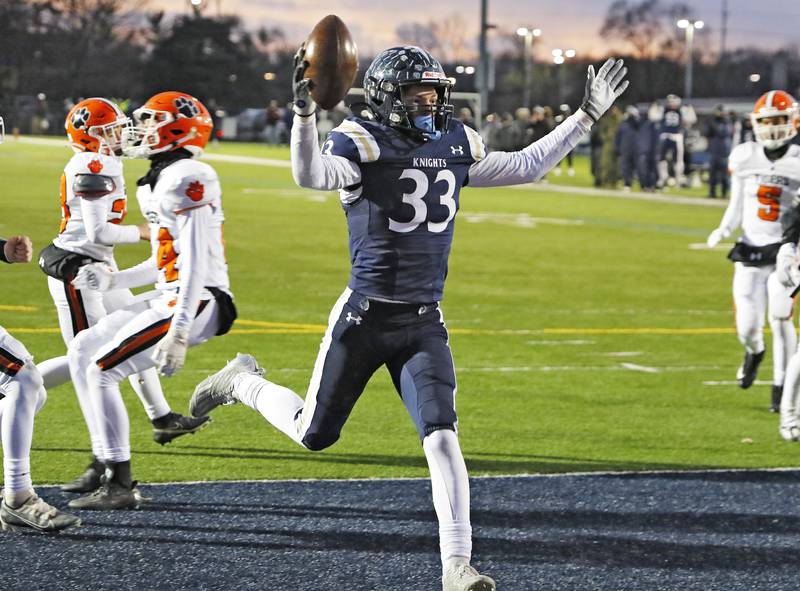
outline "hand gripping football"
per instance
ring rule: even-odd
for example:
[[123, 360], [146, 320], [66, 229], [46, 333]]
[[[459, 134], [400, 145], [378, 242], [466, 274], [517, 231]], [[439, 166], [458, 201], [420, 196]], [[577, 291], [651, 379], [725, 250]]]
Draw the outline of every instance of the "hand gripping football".
[[311, 32], [305, 45], [305, 59], [309, 64], [304, 76], [312, 81], [310, 94], [319, 107], [326, 110], [330, 109], [343, 100], [352, 86], [358, 69], [357, 49], [348, 29], [340, 18], [334, 15], [328, 15], [319, 22]]

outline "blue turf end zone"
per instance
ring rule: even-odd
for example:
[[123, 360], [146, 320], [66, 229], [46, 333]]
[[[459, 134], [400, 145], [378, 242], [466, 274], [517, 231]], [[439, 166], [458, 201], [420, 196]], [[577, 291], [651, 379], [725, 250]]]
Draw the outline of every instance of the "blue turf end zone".
[[[14, 533], [0, 534], [0, 590], [265, 590], [432, 591], [440, 588], [436, 525], [426, 480], [226, 482], [143, 486], [142, 493], [153, 498], [138, 511], [81, 514], [83, 526], [56, 536]], [[500, 591], [543, 590], [780, 590], [797, 588], [797, 559], [800, 546], [800, 471], [746, 471], [642, 474], [578, 475], [473, 479], [474, 565], [497, 580]], [[63, 508], [70, 497], [51, 487], [39, 487], [40, 496]]]

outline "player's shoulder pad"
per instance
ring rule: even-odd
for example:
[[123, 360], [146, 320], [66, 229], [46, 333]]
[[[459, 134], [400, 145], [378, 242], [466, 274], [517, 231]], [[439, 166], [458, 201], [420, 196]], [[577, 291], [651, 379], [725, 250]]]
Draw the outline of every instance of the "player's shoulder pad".
[[90, 152], [80, 152], [73, 155], [65, 168], [65, 173], [68, 177], [81, 174], [86, 175], [102, 175], [108, 177], [119, 177], [123, 175], [123, 165], [121, 160], [112, 156]]
[[462, 134], [466, 136], [472, 158], [476, 163], [486, 157], [487, 152], [485, 144], [479, 133], [470, 127], [457, 120], [451, 120], [449, 134]]
[[352, 117], [344, 120], [340, 125], [330, 132], [323, 149], [325, 154], [341, 156], [357, 163], [365, 163], [377, 161], [380, 156], [380, 147], [374, 135], [373, 123]]
[[790, 144], [786, 153], [786, 157], [793, 158], [800, 158], [800, 145], [794, 144]]
[[754, 153], [754, 149], [760, 146], [755, 142], [749, 141], [737, 145], [731, 152], [728, 159], [728, 167], [731, 174], [740, 172]]
[[185, 211], [220, 200], [221, 192], [219, 180], [215, 170], [208, 164], [192, 159], [184, 159], [171, 164], [162, 171], [154, 190], [160, 198], [166, 201], [168, 208], [175, 212]]

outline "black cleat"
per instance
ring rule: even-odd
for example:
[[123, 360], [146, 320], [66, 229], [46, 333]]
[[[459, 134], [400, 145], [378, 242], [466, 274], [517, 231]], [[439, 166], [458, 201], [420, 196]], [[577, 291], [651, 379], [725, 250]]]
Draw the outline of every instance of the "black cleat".
[[759, 366], [765, 355], [766, 350], [763, 350], [759, 353], [753, 354], [746, 352], [742, 365], [737, 372], [737, 381], [740, 388], [745, 389], [749, 388], [752, 385], [756, 378]]
[[211, 417], [207, 416], [195, 417], [184, 416], [177, 413], [171, 412], [166, 415], [153, 420], [152, 421], [154, 431], [153, 436], [154, 441], [162, 445], [169, 443], [176, 438], [186, 434], [197, 432], [207, 426], [211, 422]]
[[780, 406], [782, 397], [783, 389], [783, 385], [778, 385], [772, 384], [771, 404], [768, 411], [775, 413], [780, 412]]
[[101, 478], [105, 470], [104, 464], [95, 457], [92, 462], [87, 468], [84, 473], [71, 482], [61, 486], [61, 490], [65, 492], [76, 493], [88, 493], [97, 490], [101, 485]]
[[130, 488], [113, 479], [108, 479], [104, 477], [104, 482], [98, 489], [89, 495], [72, 500], [68, 504], [70, 508], [82, 510], [96, 510], [101, 511], [116, 510], [137, 509], [139, 505], [140, 500], [137, 496], [135, 490], [136, 482], [133, 482]]

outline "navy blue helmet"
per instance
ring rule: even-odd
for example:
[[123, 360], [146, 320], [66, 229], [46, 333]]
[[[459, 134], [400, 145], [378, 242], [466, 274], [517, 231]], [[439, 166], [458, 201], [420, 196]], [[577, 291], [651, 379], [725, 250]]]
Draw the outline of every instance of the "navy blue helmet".
[[453, 82], [446, 75], [440, 63], [425, 50], [415, 46], [402, 46], [386, 49], [377, 56], [366, 71], [363, 84], [366, 101], [378, 122], [409, 132], [423, 134], [432, 131], [417, 126], [404, 101], [404, 92], [408, 87], [419, 85], [432, 87], [436, 90], [438, 98], [431, 112], [434, 130], [446, 134], [454, 108], [450, 101], [450, 93]]

